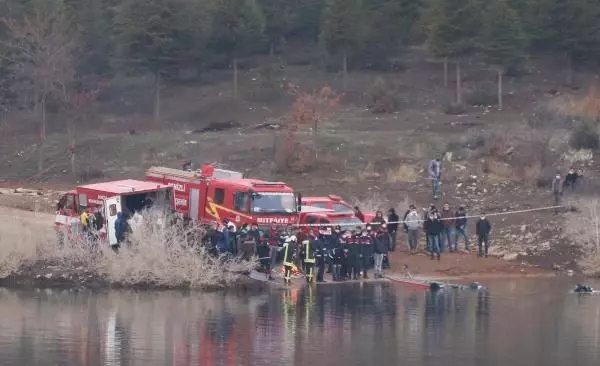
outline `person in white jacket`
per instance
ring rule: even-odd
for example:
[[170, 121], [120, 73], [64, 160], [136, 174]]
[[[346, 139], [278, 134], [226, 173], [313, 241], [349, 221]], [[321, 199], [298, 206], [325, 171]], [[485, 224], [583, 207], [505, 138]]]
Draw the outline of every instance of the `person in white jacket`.
[[405, 218], [405, 223], [407, 231], [407, 238], [409, 246], [409, 250], [414, 253], [417, 249], [418, 241], [418, 236], [419, 230], [421, 226], [421, 219], [416, 209], [415, 205], [410, 205], [408, 213]]

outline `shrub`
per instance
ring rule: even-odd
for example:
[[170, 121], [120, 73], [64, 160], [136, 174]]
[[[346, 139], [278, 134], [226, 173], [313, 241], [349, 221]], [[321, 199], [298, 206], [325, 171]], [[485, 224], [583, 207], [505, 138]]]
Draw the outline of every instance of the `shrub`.
[[569, 141], [570, 146], [575, 149], [587, 149], [596, 150], [600, 145], [600, 137], [598, 133], [595, 128], [590, 124], [586, 123], [576, 127], [572, 132]]
[[390, 113], [396, 111], [399, 105], [400, 99], [397, 85], [389, 82], [380, 77], [377, 77], [374, 82], [369, 88], [368, 93], [370, 100], [369, 108], [374, 113]]
[[239, 279], [242, 274], [253, 269], [256, 265], [255, 261], [246, 262], [239, 259], [225, 256], [215, 257], [209, 254], [208, 250], [201, 242], [203, 231], [196, 227], [185, 227], [180, 222], [173, 225], [166, 225], [167, 217], [162, 211], [147, 211], [131, 224], [133, 231], [117, 255], [107, 247], [99, 245], [93, 250], [92, 242], [65, 239], [59, 242], [45, 220], [52, 220], [51, 216], [43, 215], [37, 224], [34, 216], [30, 216], [27, 220], [13, 218], [0, 222], [0, 279], [12, 273], [20, 273], [26, 266], [44, 268], [50, 263], [61, 275], [69, 275], [71, 271], [85, 272], [94, 277], [127, 286], [150, 285], [169, 287], [184, 287], [198, 289], [217, 286], [224, 287]]
[[467, 110], [465, 105], [463, 104], [454, 103], [450, 103], [446, 105], [445, 105], [443, 110], [445, 114], [452, 115], [460, 115], [465, 114]]
[[475, 89], [466, 95], [465, 99], [467, 104], [473, 106], [488, 106], [495, 105], [498, 100], [496, 94], [490, 92], [486, 89]]

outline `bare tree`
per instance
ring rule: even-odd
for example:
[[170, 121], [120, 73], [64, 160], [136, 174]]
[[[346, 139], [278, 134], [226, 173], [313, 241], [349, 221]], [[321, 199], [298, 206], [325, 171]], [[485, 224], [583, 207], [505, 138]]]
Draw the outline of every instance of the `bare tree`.
[[52, 94], [65, 101], [67, 87], [74, 78], [74, 71], [72, 53], [75, 46], [76, 37], [62, 11], [37, 10], [18, 21], [13, 19], [4, 19], [3, 21], [10, 33], [8, 44], [12, 51], [12, 62], [11, 71], [17, 80], [16, 91], [23, 94], [23, 99], [31, 101], [31, 106], [36, 116], [39, 120], [39, 134], [40, 142], [38, 152], [38, 174], [44, 170], [44, 157], [43, 148], [47, 133], [47, 101]]

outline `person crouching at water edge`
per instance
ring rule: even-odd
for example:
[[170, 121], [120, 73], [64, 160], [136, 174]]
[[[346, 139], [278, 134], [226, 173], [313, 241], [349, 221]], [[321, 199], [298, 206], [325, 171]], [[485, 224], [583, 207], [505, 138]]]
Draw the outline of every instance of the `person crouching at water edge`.
[[284, 276], [284, 281], [287, 285], [291, 283], [292, 273], [295, 268], [295, 263], [297, 252], [297, 240], [296, 236], [291, 236], [287, 238], [284, 244], [283, 264], [285, 269]]
[[273, 280], [271, 273], [271, 266], [270, 247], [265, 239], [261, 238], [257, 243], [257, 249], [256, 251], [258, 255], [261, 267], [261, 270], [263, 270], [269, 280]]

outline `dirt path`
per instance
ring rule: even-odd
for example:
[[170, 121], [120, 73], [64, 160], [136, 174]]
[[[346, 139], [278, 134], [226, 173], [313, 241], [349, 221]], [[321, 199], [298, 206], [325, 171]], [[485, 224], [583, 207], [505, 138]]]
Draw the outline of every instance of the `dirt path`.
[[444, 253], [440, 261], [436, 260], [431, 260], [427, 254], [423, 253], [412, 254], [405, 251], [396, 251], [390, 255], [391, 268], [388, 272], [402, 276], [405, 275], [404, 266], [406, 265], [413, 275], [424, 277], [445, 278], [453, 278], [457, 277], [466, 278], [515, 277], [543, 276], [548, 275], [554, 276], [553, 272], [534, 267], [523, 262], [518, 259], [510, 261], [491, 257], [485, 258], [479, 258], [474, 251], [468, 254], [464, 253]]

